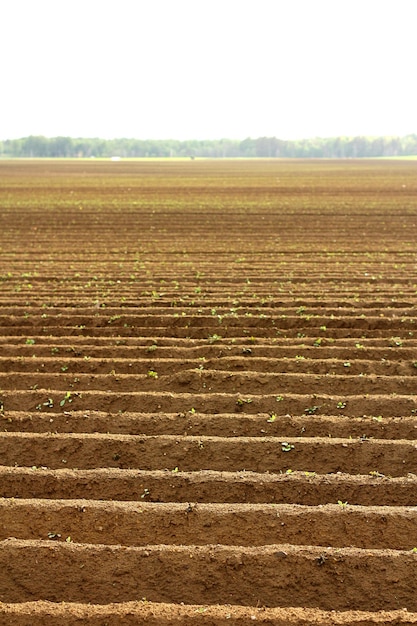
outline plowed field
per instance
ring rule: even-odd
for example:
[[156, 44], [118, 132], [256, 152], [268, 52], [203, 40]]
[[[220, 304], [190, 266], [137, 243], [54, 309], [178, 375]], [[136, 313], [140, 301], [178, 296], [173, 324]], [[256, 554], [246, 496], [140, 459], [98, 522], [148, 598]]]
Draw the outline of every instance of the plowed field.
[[0, 623], [9, 625], [166, 624], [404, 624], [417, 623], [417, 186], [416, 163], [396, 161], [77, 161], [5, 161], [0, 163]]

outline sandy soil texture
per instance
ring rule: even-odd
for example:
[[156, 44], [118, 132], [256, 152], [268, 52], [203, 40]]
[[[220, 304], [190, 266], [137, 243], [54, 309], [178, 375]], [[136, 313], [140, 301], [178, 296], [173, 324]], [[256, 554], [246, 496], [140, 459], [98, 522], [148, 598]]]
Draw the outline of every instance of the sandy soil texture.
[[411, 161], [196, 161], [0, 161], [0, 622], [8, 625], [229, 624], [417, 624], [417, 360], [416, 163]]

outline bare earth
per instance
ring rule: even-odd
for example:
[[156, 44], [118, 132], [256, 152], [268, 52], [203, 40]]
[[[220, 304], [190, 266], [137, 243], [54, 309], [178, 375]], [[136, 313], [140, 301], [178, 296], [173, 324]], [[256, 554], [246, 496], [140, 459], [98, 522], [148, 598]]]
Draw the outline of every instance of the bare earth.
[[416, 163], [395, 161], [111, 161], [0, 161], [0, 623], [9, 625], [228, 624], [417, 624], [417, 364]]

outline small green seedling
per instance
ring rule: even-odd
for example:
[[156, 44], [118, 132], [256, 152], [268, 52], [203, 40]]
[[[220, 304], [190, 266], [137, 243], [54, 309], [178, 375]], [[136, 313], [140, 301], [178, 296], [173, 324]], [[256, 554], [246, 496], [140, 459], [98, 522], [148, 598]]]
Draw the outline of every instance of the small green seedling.
[[399, 337], [391, 337], [390, 340], [389, 345], [392, 347], [402, 347], [403, 345], [403, 340]]
[[60, 402], [60, 406], [63, 407], [67, 402], [70, 403], [73, 401], [72, 395], [71, 392], [67, 391], [64, 397]]
[[290, 444], [287, 442], [282, 442], [281, 445], [282, 452], [290, 452], [293, 448], [294, 450], [294, 445]]
[[211, 344], [221, 340], [222, 338], [221, 336], [217, 334], [213, 334], [208, 336], [208, 342]]
[[57, 540], [61, 538], [61, 534], [53, 532], [48, 532], [47, 535], [50, 540]]
[[158, 374], [157, 372], [153, 370], [149, 370], [147, 373], [147, 375], [149, 378], [158, 379]]
[[240, 407], [241, 407], [245, 404], [248, 404], [252, 402], [252, 399], [250, 398], [238, 398], [237, 402], [236, 400], [236, 405]]
[[307, 407], [304, 411], [305, 413], [310, 415], [316, 413], [318, 411], [319, 407], [317, 405], [313, 405], [315, 406]]

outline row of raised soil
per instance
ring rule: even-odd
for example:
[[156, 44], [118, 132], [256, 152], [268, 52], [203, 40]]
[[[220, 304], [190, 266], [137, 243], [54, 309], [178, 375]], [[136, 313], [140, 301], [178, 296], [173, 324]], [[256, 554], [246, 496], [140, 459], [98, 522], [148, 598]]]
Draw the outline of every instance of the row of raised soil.
[[198, 161], [186, 162], [0, 162], [3, 183], [0, 198], [0, 622], [8, 625], [139, 624], [345, 624], [417, 624], [417, 266], [415, 252], [415, 164], [408, 162], [369, 162]]

